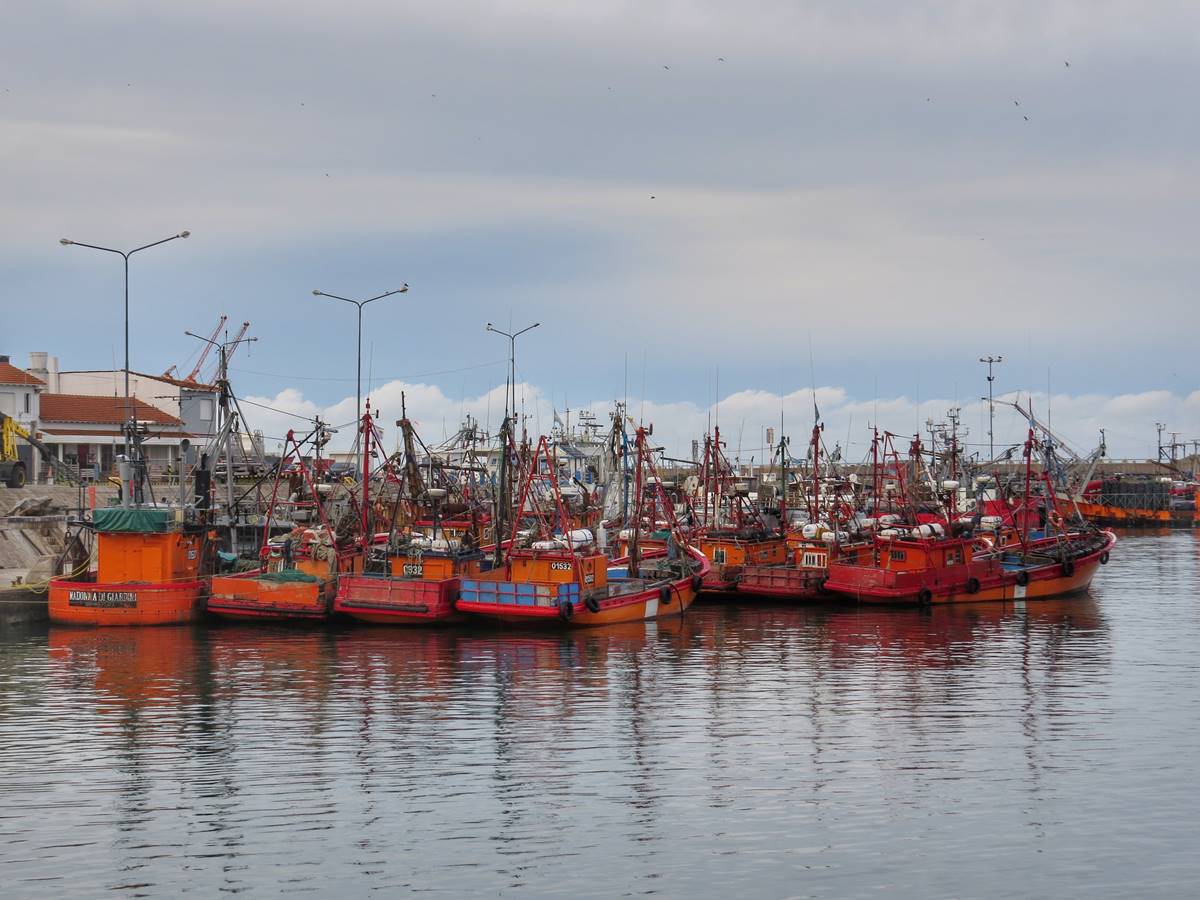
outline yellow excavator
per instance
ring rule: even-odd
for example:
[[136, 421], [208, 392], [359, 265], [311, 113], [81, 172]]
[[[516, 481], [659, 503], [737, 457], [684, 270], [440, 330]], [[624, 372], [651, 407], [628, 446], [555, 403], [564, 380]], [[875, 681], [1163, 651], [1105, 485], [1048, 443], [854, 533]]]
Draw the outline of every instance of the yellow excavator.
[[76, 481], [77, 477], [70, 467], [63, 466], [46, 445], [41, 442], [28, 430], [9, 416], [0, 411], [0, 484], [4, 484], [11, 488], [21, 488], [26, 484], [28, 476], [25, 464], [20, 459], [17, 452], [17, 438], [21, 438], [39, 451], [46, 463], [72, 481]]

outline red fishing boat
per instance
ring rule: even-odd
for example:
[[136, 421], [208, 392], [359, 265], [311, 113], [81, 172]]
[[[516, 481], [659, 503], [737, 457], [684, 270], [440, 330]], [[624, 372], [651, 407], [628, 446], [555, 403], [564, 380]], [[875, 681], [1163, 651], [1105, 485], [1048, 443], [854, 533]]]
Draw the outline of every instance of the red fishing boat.
[[[401, 427], [405, 452], [403, 478], [393, 477], [387, 464], [378, 480], [382, 490], [389, 485], [397, 491], [391, 525], [384, 547], [369, 547], [366, 538], [377, 530], [367, 517], [373, 508], [369, 495], [370, 476], [364, 461], [362, 515], [363, 552], [367, 562], [362, 573], [341, 577], [333, 609], [357, 620], [375, 624], [424, 624], [451, 621], [463, 617], [455, 608], [461, 577], [476, 575], [489, 566], [480, 546], [489, 517], [469, 488], [454, 482], [440, 466], [436, 472], [431, 454], [427, 485], [416, 460], [416, 437], [410, 421], [402, 411]], [[371, 428], [366, 430], [379, 446], [379, 435]], [[401, 526], [401, 517], [410, 518], [411, 525]], [[415, 516], [401, 516], [405, 506]]]
[[[913, 527], [906, 532], [896, 528], [882, 529], [870, 544], [848, 558], [833, 561], [824, 588], [859, 601], [871, 603], [932, 604], [1061, 596], [1086, 590], [1099, 567], [1108, 562], [1116, 535], [1084, 525], [1071, 530], [1058, 510], [1052, 486], [1046, 478], [1046, 493], [1038, 499], [1031, 496], [1031, 456], [1036, 442], [1031, 428], [1025, 446], [1026, 470], [1024, 500], [1013, 516], [1016, 540], [999, 547], [990, 537], [971, 533], [949, 534], [941, 524], [932, 522]], [[1047, 522], [1044, 529], [1033, 527], [1043, 519]]]
[[[610, 562], [587, 529], [574, 529], [558, 488], [557, 470], [545, 437], [540, 439], [523, 478], [512, 531], [512, 542], [501, 567], [473, 578], [463, 577], [457, 608], [463, 613], [509, 624], [549, 624], [574, 627], [614, 624], [683, 614], [695, 598], [710, 564], [698, 549], [684, 545], [678, 521], [668, 512], [671, 535], [665, 554], [648, 559], [642, 553], [636, 535], [628, 559]], [[648, 449], [644, 428], [637, 429], [634, 526], [640, 528], [648, 506], [647, 487], [656, 494], [663, 490]], [[672, 505], [660, 494], [661, 507], [670, 510]]]

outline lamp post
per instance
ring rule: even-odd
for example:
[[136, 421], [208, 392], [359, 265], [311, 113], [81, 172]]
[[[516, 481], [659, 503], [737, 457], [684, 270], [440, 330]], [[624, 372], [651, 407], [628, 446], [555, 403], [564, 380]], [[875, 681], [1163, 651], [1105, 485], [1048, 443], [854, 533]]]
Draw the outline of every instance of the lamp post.
[[512, 396], [511, 408], [515, 414], [515, 342], [517, 337], [539, 326], [536, 322], [514, 333], [509, 333], [496, 328], [489, 321], [486, 330], [508, 338], [510, 342], [510, 365], [507, 379], [505, 417], [501, 432], [503, 443], [501, 450], [500, 478], [496, 504], [497, 514], [495, 564], [499, 565], [502, 560], [502, 534], [504, 522], [504, 512], [507, 505], [507, 491], [508, 447], [510, 430], [510, 406], [509, 397], [510, 391]]
[[[187, 229], [174, 235], [127, 251], [80, 242], [65, 238], [59, 239], [62, 246], [79, 246], [117, 254], [123, 257], [124, 265], [124, 390], [127, 409], [131, 420], [133, 416], [132, 406], [130, 402], [129, 377], [129, 258], [135, 253], [179, 239], [186, 239], [191, 235]], [[125, 455], [129, 456], [129, 427], [127, 422], [125, 437]]]
[[496, 333], [509, 339], [510, 343], [510, 365], [508, 390], [506, 390], [506, 418], [508, 417], [509, 407], [509, 390], [512, 395], [512, 409], [515, 414], [515, 344], [516, 338], [540, 325], [540, 323], [534, 323], [514, 333], [509, 333], [496, 328], [490, 321], [486, 327], [487, 331]]
[[356, 400], [355, 411], [356, 417], [360, 415], [361, 407], [361, 344], [362, 310], [365, 305], [380, 299], [397, 294], [408, 292], [409, 287], [406, 282], [400, 289], [392, 290], [364, 300], [356, 300], [335, 295], [319, 290], [312, 290], [313, 296], [321, 296], [339, 300], [350, 303], [356, 306], [358, 314], [357, 329], [357, 357], [356, 380]]
[[989, 415], [989, 460], [995, 459], [994, 446], [994, 415], [993, 384], [994, 380], [993, 365], [1003, 361], [1003, 356], [994, 357], [990, 355], [986, 357], [980, 357], [979, 361], [988, 365], [988, 373], [987, 377], [989, 394], [988, 393]]

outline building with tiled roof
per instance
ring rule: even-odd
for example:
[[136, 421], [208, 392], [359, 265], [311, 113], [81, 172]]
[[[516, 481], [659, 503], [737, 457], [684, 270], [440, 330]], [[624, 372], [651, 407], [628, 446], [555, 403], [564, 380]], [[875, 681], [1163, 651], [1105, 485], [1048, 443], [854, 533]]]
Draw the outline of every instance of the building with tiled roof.
[[181, 420], [141, 400], [116, 396], [46, 393], [41, 395], [41, 417], [37, 428], [40, 439], [53, 450], [63, 463], [79, 470], [84, 478], [103, 478], [114, 470], [117, 455], [123, 452], [124, 436], [123, 427], [129, 418], [131, 409], [142, 435], [142, 446], [152, 474], [163, 470], [177, 457], [182, 439], [191, 437]]

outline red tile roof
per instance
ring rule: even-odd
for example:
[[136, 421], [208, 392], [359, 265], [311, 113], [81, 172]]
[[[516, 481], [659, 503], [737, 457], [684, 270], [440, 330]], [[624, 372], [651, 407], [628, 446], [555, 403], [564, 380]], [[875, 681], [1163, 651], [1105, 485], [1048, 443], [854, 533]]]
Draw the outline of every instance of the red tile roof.
[[0, 362], [0, 384], [10, 384], [40, 386], [45, 386], [46, 383], [35, 377], [12, 365], [8, 362]]
[[40, 423], [122, 424], [126, 419], [128, 414], [127, 402], [133, 403], [136, 419], [166, 426], [182, 426], [182, 421], [143, 401], [134, 399], [127, 401], [122, 397], [63, 394], [42, 394], [40, 398]]

